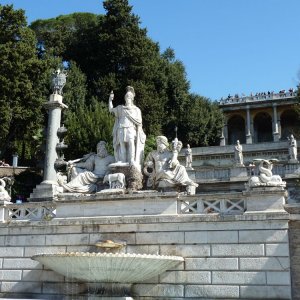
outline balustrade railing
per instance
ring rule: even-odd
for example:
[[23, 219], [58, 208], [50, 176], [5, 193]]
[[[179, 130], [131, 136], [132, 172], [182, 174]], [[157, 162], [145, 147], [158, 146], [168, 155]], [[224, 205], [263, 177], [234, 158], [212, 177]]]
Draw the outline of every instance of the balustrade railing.
[[39, 203], [24, 203], [20, 204], [9, 204], [5, 206], [5, 221], [9, 221], [30, 220], [49, 220], [55, 217], [56, 208], [55, 204], [51, 203], [47, 203], [43, 204]]
[[216, 197], [216, 195], [212, 196], [208, 195], [202, 196], [199, 195], [199, 197], [195, 199], [195, 198], [191, 199], [187, 198], [178, 200], [178, 210], [180, 214], [208, 214], [212, 213], [231, 214], [242, 214], [246, 209], [246, 200], [241, 197], [239, 198], [232, 198], [229, 194], [227, 199], [221, 194], [220, 197]]
[[240, 97], [232, 97], [224, 99], [221, 99], [219, 102], [220, 105], [227, 105], [239, 103], [254, 102], [258, 101], [275, 100], [280, 100], [285, 99], [294, 98], [298, 95], [297, 94], [296, 92], [287, 92], [285, 93], [279, 93], [273, 94], [259, 95]]

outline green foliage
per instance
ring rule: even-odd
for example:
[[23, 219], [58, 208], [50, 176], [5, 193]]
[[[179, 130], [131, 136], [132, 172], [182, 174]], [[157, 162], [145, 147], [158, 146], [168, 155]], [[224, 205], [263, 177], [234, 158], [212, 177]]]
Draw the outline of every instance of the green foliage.
[[112, 151], [112, 131], [114, 120], [113, 116], [108, 111], [107, 107], [103, 104], [97, 101], [93, 101], [89, 106], [82, 105], [78, 106], [76, 110], [67, 114], [66, 115], [65, 122], [67, 126], [68, 132], [66, 139], [66, 143], [69, 146], [67, 151], [65, 151], [68, 160], [69, 158], [80, 157], [84, 154], [96, 151], [96, 144], [101, 140], [108, 142], [108, 149]]
[[42, 106], [46, 99], [47, 91], [45, 87], [48, 82], [49, 74], [48, 70], [50, 62], [49, 59], [39, 60], [36, 51], [36, 40], [34, 32], [27, 27], [24, 11], [20, 10], [14, 10], [12, 6], [0, 6], [0, 87], [0, 138], [1, 142], [0, 149], [3, 156], [10, 159], [12, 153], [18, 150], [21, 155], [21, 161], [26, 158], [30, 158], [32, 154], [31, 143], [31, 136], [35, 134], [39, 129], [43, 121]]

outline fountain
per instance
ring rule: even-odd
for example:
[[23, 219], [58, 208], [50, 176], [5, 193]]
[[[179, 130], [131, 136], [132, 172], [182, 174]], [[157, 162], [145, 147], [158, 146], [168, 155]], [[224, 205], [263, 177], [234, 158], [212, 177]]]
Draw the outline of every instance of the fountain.
[[131, 284], [145, 281], [166, 271], [173, 268], [180, 263], [184, 261], [183, 257], [175, 256], [152, 255], [146, 254], [111, 253], [114, 249], [119, 250], [125, 246], [124, 244], [107, 240], [94, 245], [103, 249], [108, 252], [97, 253], [93, 252], [74, 252], [51, 254], [45, 254], [35, 255], [31, 258], [37, 261], [56, 272], [70, 278], [89, 283], [99, 283], [99, 285], [94, 285], [93, 288], [98, 293], [111, 295], [117, 293], [119, 297], [130, 293]]

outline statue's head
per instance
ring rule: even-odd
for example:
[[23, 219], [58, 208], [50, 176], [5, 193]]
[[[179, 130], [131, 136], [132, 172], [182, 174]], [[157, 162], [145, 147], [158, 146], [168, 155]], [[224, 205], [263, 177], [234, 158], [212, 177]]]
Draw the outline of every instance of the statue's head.
[[107, 154], [106, 146], [106, 142], [104, 141], [100, 141], [97, 145], [97, 154], [101, 157], [106, 157], [108, 153]]
[[169, 144], [167, 138], [164, 136], [157, 136], [156, 139], [157, 149], [159, 152], [163, 152], [167, 147], [168, 149]]
[[132, 105], [134, 100], [135, 94], [134, 88], [130, 86], [127, 86], [126, 90], [125, 99], [125, 104], [128, 106]]

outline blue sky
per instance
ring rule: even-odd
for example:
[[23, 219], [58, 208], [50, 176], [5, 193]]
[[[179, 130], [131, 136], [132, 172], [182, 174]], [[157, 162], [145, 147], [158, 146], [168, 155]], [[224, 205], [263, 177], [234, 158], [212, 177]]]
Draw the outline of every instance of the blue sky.
[[[141, 26], [147, 28], [149, 37], [160, 44], [162, 51], [171, 46], [175, 51], [176, 57], [182, 61], [186, 67], [187, 77], [190, 82], [192, 92], [208, 97], [214, 100], [225, 97], [229, 94], [242, 93], [247, 94], [272, 90], [276, 92], [282, 89], [296, 87], [299, 81], [300, 61], [300, 0], [129, 0], [133, 10], [141, 18]], [[21, 8], [25, 10], [29, 23], [34, 20], [55, 17], [62, 14], [83, 11], [99, 14], [104, 13], [101, 0], [0, 0], [0, 4], [14, 4], [14, 8]]]

